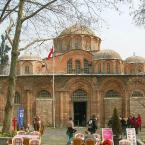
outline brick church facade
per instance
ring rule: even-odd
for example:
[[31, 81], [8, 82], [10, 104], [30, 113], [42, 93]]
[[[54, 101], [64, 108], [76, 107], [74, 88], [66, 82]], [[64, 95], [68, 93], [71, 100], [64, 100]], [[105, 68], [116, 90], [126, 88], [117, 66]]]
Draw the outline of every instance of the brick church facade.
[[[39, 56], [27, 55], [20, 56], [17, 65], [17, 70], [16, 91], [13, 114], [16, 116], [18, 107], [23, 107], [25, 114], [25, 122], [30, 123], [31, 124], [33, 118], [37, 113], [45, 123], [45, 124], [53, 125], [55, 120], [56, 126], [62, 126], [70, 116], [72, 116], [76, 125], [85, 125], [85, 122], [89, 119], [92, 114], [96, 114], [101, 127], [106, 126], [108, 119], [112, 116], [113, 108], [116, 107], [120, 116], [127, 117], [131, 114], [141, 114], [144, 126], [145, 124], [145, 79], [144, 75], [145, 69], [145, 58], [138, 56], [133, 56], [129, 57], [124, 61], [119, 54], [113, 50], [108, 49], [100, 50], [101, 39], [94, 34], [94, 32], [85, 26], [75, 25], [68, 28], [61, 32], [59, 36], [54, 39], [55, 57], [50, 59], [41, 59]], [[8, 83], [8, 75], [0, 74], [0, 122], [3, 122], [4, 112], [4, 108], [6, 100], [6, 94]], [[52, 76], [54, 71], [54, 77]]]

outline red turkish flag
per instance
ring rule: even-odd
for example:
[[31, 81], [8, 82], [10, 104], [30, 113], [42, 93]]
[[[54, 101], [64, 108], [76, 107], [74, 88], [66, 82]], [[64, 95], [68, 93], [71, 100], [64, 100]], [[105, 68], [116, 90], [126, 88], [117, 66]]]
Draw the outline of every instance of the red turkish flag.
[[50, 51], [48, 55], [48, 60], [53, 57], [54, 50], [53, 46], [50, 50]]

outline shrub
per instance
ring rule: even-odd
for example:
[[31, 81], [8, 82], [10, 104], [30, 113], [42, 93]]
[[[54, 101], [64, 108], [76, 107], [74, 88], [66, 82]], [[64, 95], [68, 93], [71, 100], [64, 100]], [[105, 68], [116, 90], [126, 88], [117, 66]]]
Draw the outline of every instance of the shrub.
[[16, 135], [16, 133], [17, 132], [13, 131], [10, 133], [4, 133], [0, 132], [0, 137], [12, 137]]
[[119, 137], [122, 133], [121, 123], [119, 117], [118, 118], [118, 113], [116, 108], [115, 107], [113, 111], [112, 122], [112, 130], [114, 135], [118, 138], [119, 138]]

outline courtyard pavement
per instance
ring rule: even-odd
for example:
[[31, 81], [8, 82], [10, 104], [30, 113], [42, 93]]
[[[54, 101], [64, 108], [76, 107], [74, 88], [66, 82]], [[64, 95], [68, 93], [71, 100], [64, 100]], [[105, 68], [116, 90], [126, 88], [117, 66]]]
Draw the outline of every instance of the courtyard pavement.
[[[66, 128], [45, 128], [44, 135], [43, 133], [42, 140], [42, 145], [66, 145]], [[137, 135], [137, 139], [141, 140], [145, 139], [145, 128], [142, 128], [142, 131]], [[76, 127], [77, 131], [77, 132], [81, 132], [84, 133], [86, 129], [85, 127]], [[101, 133], [101, 129], [98, 129], [96, 133], [102, 134]], [[0, 125], [0, 129], [1, 131], [1, 127]], [[122, 137], [125, 138], [125, 137], [126, 136]]]
[[[42, 145], [66, 145], [66, 128], [54, 128], [56, 129], [52, 128], [46, 128], [43, 136], [42, 137]], [[141, 132], [139, 132], [138, 136], [137, 134], [137, 139], [145, 139], [145, 128], [143, 128]], [[83, 132], [87, 129], [85, 128], [83, 128], [79, 127], [81, 128], [76, 128], [77, 130], [77, 132], [80, 132], [85, 133]], [[96, 131], [98, 132], [97, 133], [101, 134], [99, 133], [101, 133], [101, 129], [100, 129]], [[124, 136], [123, 138], [125, 138]]]

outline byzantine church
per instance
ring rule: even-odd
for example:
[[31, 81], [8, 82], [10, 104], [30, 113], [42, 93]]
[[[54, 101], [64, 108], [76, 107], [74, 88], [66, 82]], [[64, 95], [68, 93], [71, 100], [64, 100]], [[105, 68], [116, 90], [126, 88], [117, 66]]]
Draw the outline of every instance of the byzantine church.
[[[24, 107], [24, 113], [25, 123], [29, 123], [32, 124], [32, 120], [35, 115], [39, 115], [46, 125], [53, 125], [55, 121], [56, 126], [63, 126], [70, 116], [73, 118], [75, 125], [85, 126], [90, 117], [93, 113], [97, 116], [100, 127], [105, 127], [112, 114], [114, 108], [117, 107], [118, 114], [126, 118], [130, 115], [135, 114], [135, 115], [140, 114], [142, 117], [144, 127], [145, 125], [145, 102], [145, 58], [136, 55], [130, 56], [124, 60], [121, 57], [119, 53], [111, 49], [100, 49], [101, 39], [89, 28], [85, 26], [76, 24], [62, 31], [53, 41], [55, 50], [53, 58], [47, 59], [48, 58], [43, 59], [36, 55], [30, 54], [21, 55], [18, 60], [17, 65], [17, 71], [16, 90], [15, 94], [13, 115], [17, 117], [17, 111], [19, 107]], [[6, 101], [7, 88], [8, 84], [8, 74], [0, 74], [0, 122], [2, 122], [4, 117], [4, 109]]]

